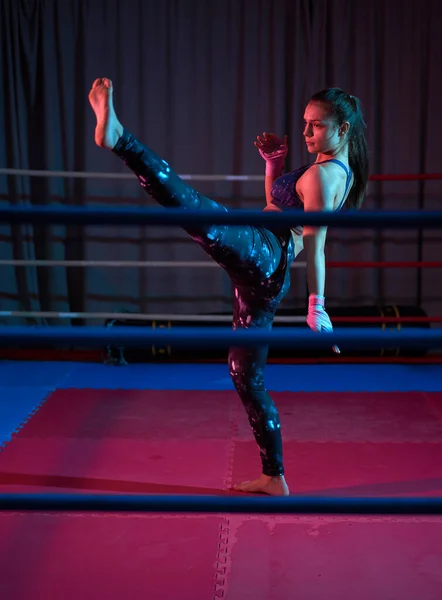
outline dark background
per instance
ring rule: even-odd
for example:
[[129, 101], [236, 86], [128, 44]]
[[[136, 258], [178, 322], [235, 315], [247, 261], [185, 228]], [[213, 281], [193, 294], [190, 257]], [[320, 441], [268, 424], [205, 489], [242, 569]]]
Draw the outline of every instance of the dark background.
[[[0, 168], [127, 173], [117, 157], [94, 146], [94, 116], [86, 98], [95, 77], [108, 76], [114, 81], [116, 110], [123, 124], [170, 162], [181, 175], [263, 175], [264, 164], [252, 143], [263, 130], [289, 135], [290, 151], [287, 166], [290, 170], [309, 161], [302, 139], [303, 109], [311, 94], [327, 86], [338, 86], [361, 99], [367, 122], [372, 174], [441, 173], [442, 26], [439, 1], [268, 0], [0, 0], [1, 59], [0, 64]], [[193, 313], [230, 310], [231, 303], [230, 283], [221, 269], [173, 268], [164, 269], [46, 268], [1, 266], [0, 271], [0, 310], [123, 311], [154, 313]], [[0, 225], [0, 259], [140, 260], [206, 260], [204, 253], [177, 228], [53, 226], [49, 228]], [[327, 276], [327, 302], [330, 307], [382, 304], [420, 305], [430, 314], [439, 314], [442, 295], [440, 269], [329, 269]], [[0, 174], [0, 203], [95, 205], [153, 205], [134, 179], [35, 177]], [[441, 260], [440, 231], [333, 230], [329, 232], [327, 260]], [[441, 181], [372, 183], [364, 208], [393, 210], [440, 209]], [[264, 202], [263, 182], [216, 182], [195, 180], [192, 185], [232, 207], [261, 209]], [[305, 307], [305, 269], [293, 270], [292, 289], [282, 308]]]

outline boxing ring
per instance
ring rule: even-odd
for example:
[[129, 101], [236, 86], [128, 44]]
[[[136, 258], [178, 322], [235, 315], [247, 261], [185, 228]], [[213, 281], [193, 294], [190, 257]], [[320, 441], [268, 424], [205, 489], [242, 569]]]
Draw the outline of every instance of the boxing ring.
[[[225, 316], [186, 315], [186, 319], [205, 326], [105, 328], [101, 326], [0, 326], [0, 348], [72, 344], [93, 350], [110, 345], [130, 347], [225, 348], [231, 345], [270, 344], [286, 350], [322, 350], [338, 344], [343, 354], [362, 343], [368, 348], [401, 347], [434, 352], [419, 358], [383, 359], [386, 365], [339, 365], [340, 356], [325, 365], [269, 365], [267, 383], [281, 414], [287, 476], [292, 494], [284, 499], [247, 495], [232, 490], [232, 483], [248, 478], [259, 468], [254, 441], [241, 405], [229, 381], [226, 365], [179, 365], [167, 364], [129, 365], [122, 370], [106, 365], [44, 364], [0, 360], [3, 402], [0, 413], [7, 421], [7, 405], [23, 400], [22, 411], [0, 434], [0, 594], [4, 599], [51, 598], [163, 598], [280, 600], [293, 597], [308, 599], [390, 598], [439, 600], [442, 587], [442, 379], [441, 367], [442, 329], [427, 327], [442, 322], [442, 316], [333, 317], [334, 332], [317, 334], [295, 326], [306, 317], [282, 316], [273, 331], [223, 329], [212, 325], [230, 320]], [[17, 224], [182, 225], [195, 223], [308, 224], [349, 228], [442, 229], [442, 211], [294, 214], [236, 210], [226, 213], [142, 209], [0, 206], [0, 222]], [[183, 261], [63, 261], [1, 259], [0, 267], [183, 267], [190, 265]], [[0, 317], [106, 320], [128, 317], [127, 313], [3, 310]], [[442, 268], [442, 261], [329, 261], [327, 268]], [[180, 315], [131, 313], [130, 320], [180, 321]], [[210, 261], [192, 262], [192, 268], [219, 268]], [[427, 328], [401, 328], [402, 323], [425, 324]], [[382, 329], [364, 329], [363, 324], [382, 324]], [[439, 180], [438, 175], [407, 176]], [[306, 263], [294, 261], [293, 268], [304, 268]], [[31, 398], [33, 384], [40, 395]], [[56, 176], [85, 176], [55, 172]], [[0, 170], [12, 176], [25, 173]]]

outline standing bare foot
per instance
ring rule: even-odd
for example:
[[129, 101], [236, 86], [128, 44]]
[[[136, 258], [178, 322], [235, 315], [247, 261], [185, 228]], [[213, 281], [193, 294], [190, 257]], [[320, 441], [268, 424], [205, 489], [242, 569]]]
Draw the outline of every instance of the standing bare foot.
[[94, 81], [88, 97], [97, 119], [97, 123], [95, 131], [95, 141], [98, 146], [111, 149], [115, 146], [123, 132], [123, 128], [116, 115], [113, 105], [113, 89], [111, 80], [106, 78], [99, 78]]
[[288, 496], [290, 493], [288, 486], [285, 480], [284, 476], [275, 476], [273, 477], [262, 474], [258, 479], [252, 481], [248, 481], [234, 486], [234, 490], [251, 493], [262, 493], [274, 496]]

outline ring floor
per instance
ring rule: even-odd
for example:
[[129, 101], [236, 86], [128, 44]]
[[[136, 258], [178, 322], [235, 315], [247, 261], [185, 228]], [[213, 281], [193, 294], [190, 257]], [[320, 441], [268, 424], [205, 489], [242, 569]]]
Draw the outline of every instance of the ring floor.
[[[442, 516], [269, 515], [41, 512], [0, 511], [0, 599], [5, 600], [128, 598], [211, 600], [355, 599], [441, 600], [442, 594]], [[246, 417], [224, 365], [150, 364], [115, 367], [89, 363], [1, 361], [0, 366], [0, 493], [114, 493], [232, 495], [231, 484], [259, 475], [259, 458]], [[442, 370], [439, 365], [268, 365], [267, 382], [281, 415], [287, 477], [292, 494], [338, 496], [442, 496]]]

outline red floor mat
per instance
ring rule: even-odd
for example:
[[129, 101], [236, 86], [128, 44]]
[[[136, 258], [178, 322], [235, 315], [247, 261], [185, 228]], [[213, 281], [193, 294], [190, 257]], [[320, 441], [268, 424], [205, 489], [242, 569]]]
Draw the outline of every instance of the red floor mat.
[[[442, 518], [285, 516], [119, 514], [53, 514], [4, 512], [0, 514], [0, 599], [5, 600], [128, 598], [209, 600], [226, 599], [283, 600], [288, 598], [344, 600], [403, 599], [439, 600], [442, 587]], [[195, 392], [99, 390], [64, 390], [54, 393], [0, 454], [0, 492], [156, 493], [226, 494], [229, 483], [259, 474], [259, 456], [243, 411], [234, 392]], [[442, 495], [442, 394], [407, 393], [347, 394], [274, 393], [281, 415], [287, 476], [292, 492], [307, 494], [374, 496]]]
[[[214, 578], [222, 518], [214, 516], [182, 517], [133, 515], [49, 514], [0, 514], [0, 588], [2, 600], [46, 600], [53, 599], [92, 600], [103, 599], [110, 600], [135, 599], [170, 600], [174, 598], [213, 598]], [[190, 590], [194, 591], [194, 596], [186, 595]]]
[[273, 517], [247, 518], [232, 516], [229, 525], [231, 549], [228, 564], [229, 600], [287, 600], [291, 599], [314, 600], [419, 600], [440, 600], [442, 587], [442, 557], [441, 553], [442, 519], [397, 518], [391, 519], [355, 517]]
[[[424, 392], [394, 392], [384, 393], [354, 392], [285, 392], [272, 394], [280, 414], [284, 440], [316, 442], [409, 442], [440, 442], [442, 438], [442, 393]], [[239, 421], [239, 435], [241, 439], [250, 439], [250, 429], [247, 419], [241, 411]]]

